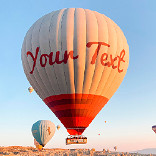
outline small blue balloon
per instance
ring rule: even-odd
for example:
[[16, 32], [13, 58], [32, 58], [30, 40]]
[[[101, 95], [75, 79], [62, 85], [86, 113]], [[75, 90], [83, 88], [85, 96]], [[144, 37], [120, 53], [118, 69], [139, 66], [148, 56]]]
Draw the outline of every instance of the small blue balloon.
[[33, 124], [32, 129], [32, 134], [34, 138], [35, 138], [38, 143], [44, 147], [50, 140], [54, 135], [55, 133], [56, 128], [54, 124], [55, 123], [50, 122], [52, 121], [46, 120], [41, 120], [37, 121], [37, 122]]

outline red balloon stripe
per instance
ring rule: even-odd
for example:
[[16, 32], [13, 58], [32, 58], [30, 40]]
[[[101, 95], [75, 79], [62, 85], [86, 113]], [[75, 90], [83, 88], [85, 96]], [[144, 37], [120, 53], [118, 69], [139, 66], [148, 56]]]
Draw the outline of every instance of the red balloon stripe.
[[108, 101], [109, 100], [105, 97], [99, 95], [83, 94], [64, 94], [62, 95], [58, 95], [47, 97], [44, 101], [46, 104], [59, 119], [62, 123], [67, 129], [67, 130], [71, 135], [82, 134], [83, 132], [89, 125], [95, 117]]

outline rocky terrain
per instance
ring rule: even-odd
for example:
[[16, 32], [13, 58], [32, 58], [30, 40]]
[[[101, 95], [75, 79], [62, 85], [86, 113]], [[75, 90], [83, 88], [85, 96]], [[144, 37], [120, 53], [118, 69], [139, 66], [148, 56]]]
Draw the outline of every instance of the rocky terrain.
[[[144, 154], [134, 153], [122, 153], [107, 151], [105, 149], [102, 151], [95, 151], [95, 149], [62, 149], [44, 149], [41, 151], [40, 151], [33, 147], [29, 147], [15, 146], [11, 146], [7, 147], [0, 147], [0, 156], [5, 155], [14, 156], [12, 155], [23, 156], [148, 156]], [[155, 156], [151, 154], [150, 154], [147, 155], [151, 156]]]

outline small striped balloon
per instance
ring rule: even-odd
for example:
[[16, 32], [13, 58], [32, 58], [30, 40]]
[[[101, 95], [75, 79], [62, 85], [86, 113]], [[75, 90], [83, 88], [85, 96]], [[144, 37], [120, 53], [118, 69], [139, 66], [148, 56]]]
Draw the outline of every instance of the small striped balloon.
[[156, 134], [156, 125], [154, 125], [153, 127], [152, 125], [152, 129]]

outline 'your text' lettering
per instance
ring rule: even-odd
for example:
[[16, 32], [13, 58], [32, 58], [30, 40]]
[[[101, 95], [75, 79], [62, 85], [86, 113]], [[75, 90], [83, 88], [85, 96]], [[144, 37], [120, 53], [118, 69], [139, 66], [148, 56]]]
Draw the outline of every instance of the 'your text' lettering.
[[[58, 64], [63, 64], [61, 63], [67, 64], [69, 58], [74, 60], [77, 59], [78, 59], [79, 55], [75, 56], [74, 55], [74, 51], [70, 50], [72, 51], [67, 52], [67, 51], [64, 52], [64, 56], [62, 60], [61, 61], [59, 57], [60, 55], [60, 51], [57, 51], [55, 55], [55, 58], [53, 58], [54, 52], [50, 52], [50, 54], [41, 54], [39, 60], [41, 67], [45, 67], [48, 61], [49, 65]], [[102, 53], [101, 56], [100, 60], [102, 65], [105, 66], [112, 67], [114, 69], [118, 68], [117, 69], [119, 73], [124, 71], [122, 70], [124, 69], [120, 69], [121, 62], [125, 62], [124, 58], [125, 54], [125, 50], [123, 49], [120, 53], [120, 55], [113, 58], [114, 57], [110, 54], [109, 56], [107, 53]], [[86, 45], [87, 48], [89, 48], [93, 45], [97, 45], [97, 48], [96, 48], [94, 53], [92, 57], [91, 63], [92, 65], [95, 64], [96, 61], [99, 54], [99, 53], [101, 46], [105, 46], [110, 47], [110, 45], [104, 42], [88, 42]], [[35, 56], [29, 51], [26, 53], [28, 58], [29, 54], [31, 57], [33, 62], [33, 66], [31, 72], [30, 70], [30, 74], [33, 74], [34, 68], [35, 70], [36, 63], [38, 56], [39, 51], [39, 47], [37, 47], [36, 50]], [[109, 62], [108, 60], [109, 57]]]

